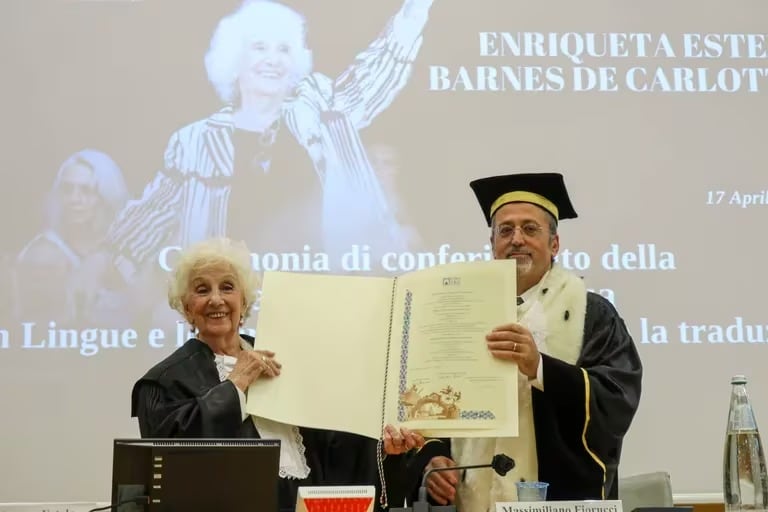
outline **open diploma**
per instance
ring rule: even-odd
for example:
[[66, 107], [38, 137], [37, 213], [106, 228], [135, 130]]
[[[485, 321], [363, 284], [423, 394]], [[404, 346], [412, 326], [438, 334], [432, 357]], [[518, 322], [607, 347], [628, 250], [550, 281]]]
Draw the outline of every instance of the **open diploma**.
[[283, 369], [277, 378], [258, 378], [247, 391], [247, 413], [287, 424], [352, 432], [378, 440], [385, 423], [417, 430], [428, 436], [473, 437], [518, 435], [517, 364], [492, 358], [484, 337], [496, 326], [516, 321], [516, 267], [513, 259], [444, 264], [395, 277], [343, 276], [281, 272], [265, 272], [258, 320], [256, 348], [273, 350]]

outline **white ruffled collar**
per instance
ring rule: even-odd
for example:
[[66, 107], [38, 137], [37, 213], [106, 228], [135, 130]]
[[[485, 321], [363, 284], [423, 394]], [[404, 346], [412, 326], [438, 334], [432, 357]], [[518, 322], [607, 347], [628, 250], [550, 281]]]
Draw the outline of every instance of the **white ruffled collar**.
[[[262, 439], [277, 439], [281, 442], [280, 453], [279, 474], [281, 478], [305, 479], [309, 476], [310, 470], [307, 463], [303, 438], [298, 427], [262, 418], [250, 416]], [[226, 380], [233, 369], [237, 359], [232, 356], [215, 354], [214, 361], [218, 371], [220, 381]], [[241, 339], [242, 350], [253, 350], [252, 346]]]

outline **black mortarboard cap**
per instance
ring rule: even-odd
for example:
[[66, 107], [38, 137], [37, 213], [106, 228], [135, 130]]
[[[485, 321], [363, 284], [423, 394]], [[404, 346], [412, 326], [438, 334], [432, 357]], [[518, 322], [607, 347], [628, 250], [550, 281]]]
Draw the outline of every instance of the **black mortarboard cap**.
[[485, 216], [488, 226], [490, 226], [493, 215], [503, 205], [514, 202], [525, 202], [537, 205], [552, 214], [558, 220], [578, 217], [569, 198], [562, 174], [558, 173], [520, 173], [476, 179], [470, 183]]

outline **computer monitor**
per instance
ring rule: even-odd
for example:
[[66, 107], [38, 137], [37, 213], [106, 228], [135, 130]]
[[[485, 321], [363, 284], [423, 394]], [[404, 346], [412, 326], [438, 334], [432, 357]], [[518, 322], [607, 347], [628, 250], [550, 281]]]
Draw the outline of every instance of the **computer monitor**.
[[116, 504], [138, 496], [149, 496], [147, 505], [125, 504], [117, 508], [118, 512], [272, 512], [278, 510], [278, 492], [280, 441], [264, 439], [114, 439], [113, 451], [112, 503]]
[[357, 486], [336, 486], [298, 487], [296, 512], [323, 512], [327, 511], [342, 512], [373, 512], [375, 497], [375, 486], [355, 485]]

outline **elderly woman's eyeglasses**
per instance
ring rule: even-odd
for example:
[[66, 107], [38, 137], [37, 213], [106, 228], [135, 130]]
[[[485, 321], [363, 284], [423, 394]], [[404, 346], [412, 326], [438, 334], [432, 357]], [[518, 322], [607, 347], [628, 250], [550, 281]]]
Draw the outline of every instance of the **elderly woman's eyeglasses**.
[[501, 224], [495, 227], [495, 232], [496, 236], [502, 239], [509, 239], [513, 237], [517, 229], [519, 229], [522, 235], [527, 238], [533, 238], [539, 235], [544, 230], [541, 226], [533, 222], [529, 222], [517, 227], [510, 224]]

